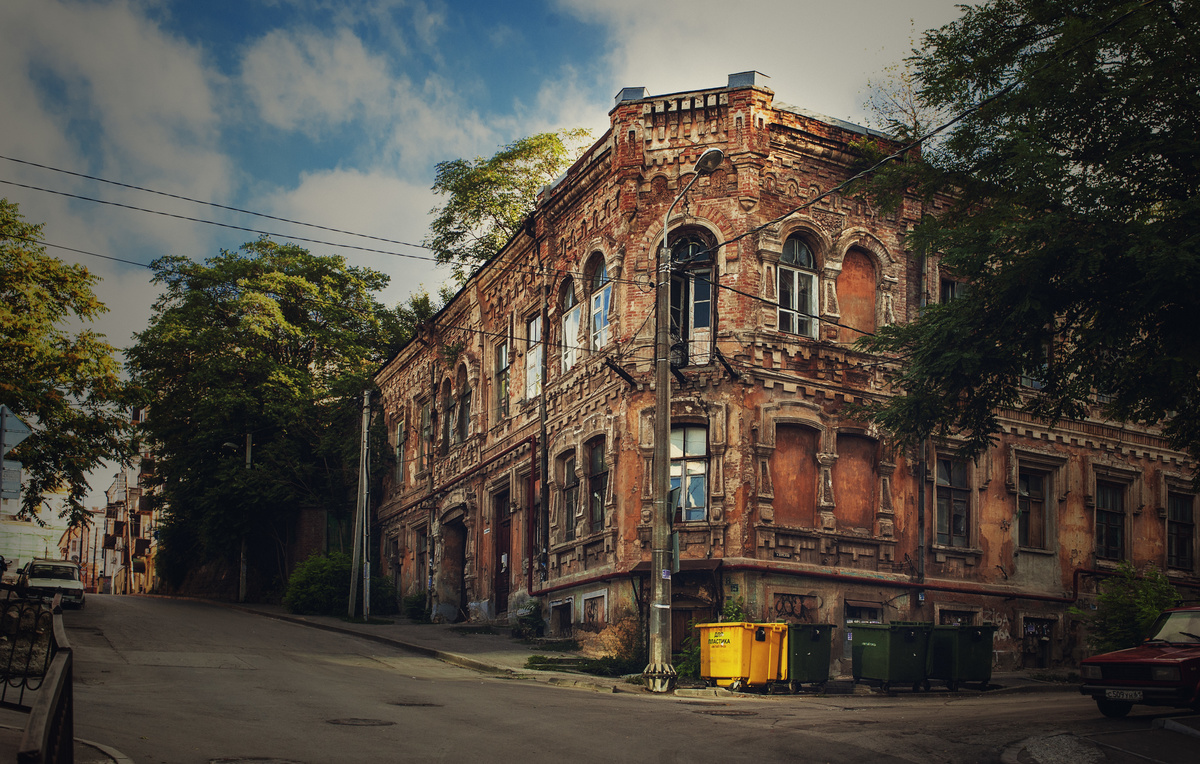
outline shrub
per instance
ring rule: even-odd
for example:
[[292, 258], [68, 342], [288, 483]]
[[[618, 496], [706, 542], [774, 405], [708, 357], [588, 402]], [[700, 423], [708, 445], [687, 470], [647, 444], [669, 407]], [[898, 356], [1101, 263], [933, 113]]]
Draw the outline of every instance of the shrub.
[[[284, 605], [291, 613], [316, 615], [341, 615], [347, 612], [350, 592], [351, 560], [349, 554], [334, 552], [327, 555], [314, 555], [299, 565], [290, 577], [283, 600]], [[396, 612], [396, 593], [391, 580], [373, 575], [371, 579], [371, 602], [373, 614], [392, 614]]]
[[1114, 575], [1100, 583], [1096, 611], [1088, 612], [1075, 608], [1071, 609], [1072, 614], [1081, 617], [1088, 627], [1088, 644], [1101, 653], [1135, 646], [1146, 638], [1150, 629], [1162, 611], [1179, 604], [1179, 595], [1164, 573], [1150, 564], [1140, 573], [1129, 561], [1121, 561]]
[[415, 622], [422, 623], [430, 623], [429, 615], [426, 609], [427, 597], [427, 593], [424, 589], [404, 597], [402, 605], [402, 615]]

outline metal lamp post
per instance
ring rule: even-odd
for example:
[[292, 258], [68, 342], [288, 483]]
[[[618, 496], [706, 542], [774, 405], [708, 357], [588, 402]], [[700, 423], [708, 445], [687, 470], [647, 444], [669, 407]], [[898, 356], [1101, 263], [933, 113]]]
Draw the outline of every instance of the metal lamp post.
[[654, 449], [653, 470], [654, 513], [652, 521], [652, 558], [651, 571], [653, 591], [649, 621], [649, 662], [642, 674], [653, 692], [668, 692], [674, 687], [676, 676], [671, 653], [671, 563], [670, 559], [671, 507], [668, 500], [670, 493], [670, 439], [671, 433], [670, 402], [671, 398], [669, 358], [671, 259], [669, 244], [669, 229], [670, 217], [677, 203], [684, 198], [696, 180], [715, 171], [724, 160], [724, 152], [714, 147], [704, 151], [695, 164], [693, 176], [672, 202], [664, 217], [662, 245], [659, 251], [656, 288], [656, 352]]

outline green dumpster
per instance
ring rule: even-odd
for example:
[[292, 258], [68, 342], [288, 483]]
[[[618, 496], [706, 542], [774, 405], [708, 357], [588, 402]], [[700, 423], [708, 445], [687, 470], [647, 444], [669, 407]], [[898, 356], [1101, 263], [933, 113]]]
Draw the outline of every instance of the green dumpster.
[[878, 682], [886, 693], [895, 684], [911, 684], [914, 691], [918, 690], [928, 679], [929, 641], [933, 627], [931, 623], [896, 622], [889, 624], [877, 624], [855, 623], [852, 634], [852, 672], [854, 681]]
[[832, 631], [836, 626], [829, 624], [793, 624], [788, 627], [785, 646], [786, 662], [784, 673], [780, 680], [787, 680], [789, 690], [795, 694], [803, 684], [816, 684], [822, 691], [829, 677]]
[[979, 626], [946, 625], [934, 627], [929, 643], [930, 659], [930, 679], [944, 681], [950, 690], [956, 691], [960, 684], [967, 682], [979, 682], [981, 691], [986, 689], [991, 677], [993, 653], [993, 639], [996, 628], [992, 623]]

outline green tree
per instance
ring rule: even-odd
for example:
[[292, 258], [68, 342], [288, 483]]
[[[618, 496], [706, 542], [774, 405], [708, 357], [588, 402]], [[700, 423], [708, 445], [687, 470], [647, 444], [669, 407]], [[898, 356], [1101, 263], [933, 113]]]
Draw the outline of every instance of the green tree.
[[432, 190], [446, 197], [445, 204], [430, 211], [435, 215], [425, 242], [435, 253], [440, 262], [451, 264], [457, 279], [462, 283], [480, 266], [497, 254], [510, 239], [518, 233], [526, 217], [533, 210], [539, 190], [568, 168], [578, 155], [578, 144], [591, 135], [586, 129], [572, 129], [526, 137], [505, 146], [490, 158], [458, 159], [438, 163]]
[[876, 421], [909, 443], [949, 431], [965, 438], [965, 453], [980, 453], [999, 430], [998, 410], [1020, 408], [1045, 421], [1081, 417], [1098, 403], [1113, 420], [1162, 424], [1170, 443], [1200, 459], [1200, 346], [1193, 333], [1200, 310], [1200, 54], [1200, 4], [1178, 0], [991, 0], [963, 10], [961, 19], [924, 35], [924, 48], [911, 59], [924, 105], [964, 115], [928, 162], [910, 157], [875, 174], [866, 190], [889, 208], [905, 197], [924, 211], [906, 244], [970, 286], [968, 297], [927, 307], [913, 323], [885, 327], [862, 343], [867, 349], [899, 355], [905, 362], [895, 381], [899, 395], [875, 407]]
[[129, 420], [125, 384], [121, 381], [113, 347], [102, 336], [87, 328], [72, 331], [68, 325], [86, 325], [107, 310], [91, 290], [98, 278], [81, 265], [71, 265], [47, 255], [41, 241], [42, 226], [26, 223], [15, 204], [0, 198], [0, 401], [30, 426], [32, 434], [6, 457], [23, 464], [26, 471], [20, 515], [36, 518], [43, 501], [51, 494], [66, 494], [63, 514], [75, 526], [89, 519], [84, 503], [88, 489], [87, 475], [106, 459], [121, 460], [129, 451]]
[[1101, 581], [1096, 610], [1090, 612], [1072, 608], [1072, 614], [1083, 617], [1088, 629], [1088, 644], [1100, 653], [1136, 646], [1145, 639], [1158, 616], [1165, 610], [1179, 604], [1179, 595], [1164, 573], [1151, 565], [1140, 574], [1129, 561], [1122, 561], [1113, 576]]
[[[232, 560], [246, 540], [249, 562], [261, 581], [283, 584], [299, 510], [307, 508], [327, 510], [334, 532], [329, 543], [336, 548], [352, 521], [357, 488], [362, 395], [379, 363], [404, 342], [402, 321], [372, 298], [389, 280], [382, 272], [348, 266], [340, 256], [316, 256], [297, 246], [261, 239], [234, 251], [225, 251], [201, 264], [175, 256], [154, 261], [155, 281], [164, 287], [149, 325], [129, 351], [129, 368], [149, 404], [143, 432], [156, 456], [155, 473], [165, 514], [160, 536], [163, 571], [174, 584], [205, 561]], [[382, 421], [372, 429], [372, 454], [377, 464], [387, 457]], [[246, 435], [251, 437], [251, 467], [245, 467]], [[370, 473], [380, 477], [385, 470], [375, 467]]]

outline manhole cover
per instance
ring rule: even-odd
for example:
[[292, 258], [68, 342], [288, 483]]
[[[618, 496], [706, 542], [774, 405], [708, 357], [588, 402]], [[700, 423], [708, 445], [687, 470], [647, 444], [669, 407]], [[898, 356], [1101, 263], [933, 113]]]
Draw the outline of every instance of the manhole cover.
[[351, 718], [339, 719], [327, 720], [327, 723], [344, 726], [377, 727], [394, 725], [394, 722], [377, 719]]
[[389, 705], [404, 707], [441, 707], [441, 704], [419, 701], [400, 700], [389, 702]]
[[722, 709], [716, 709], [712, 710], [699, 710], [694, 713], [696, 713], [717, 716], [753, 716], [758, 715], [757, 712], [744, 710]]

